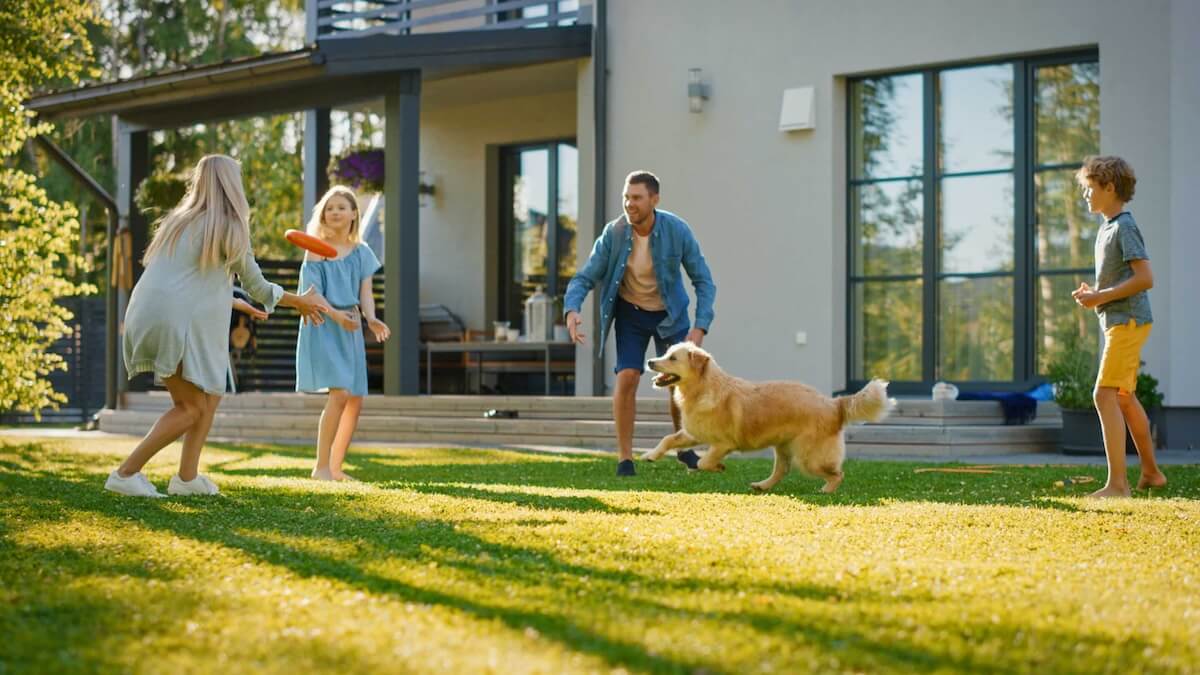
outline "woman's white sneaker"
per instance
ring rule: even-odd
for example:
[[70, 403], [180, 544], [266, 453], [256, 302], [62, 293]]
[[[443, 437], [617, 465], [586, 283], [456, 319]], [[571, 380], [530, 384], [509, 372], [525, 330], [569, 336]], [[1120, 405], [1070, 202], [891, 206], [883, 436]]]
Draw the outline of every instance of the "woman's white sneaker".
[[170, 480], [167, 492], [170, 495], [182, 496], [197, 495], [215, 495], [219, 494], [219, 488], [208, 477], [200, 474], [190, 481], [183, 481], [177, 473]]
[[109, 476], [105, 484], [105, 489], [119, 494], [131, 496], [158, 498], [166, 498], [164, 494], [160, 493], [140, 471], [127, 477], [121, 477], [115, 469]]

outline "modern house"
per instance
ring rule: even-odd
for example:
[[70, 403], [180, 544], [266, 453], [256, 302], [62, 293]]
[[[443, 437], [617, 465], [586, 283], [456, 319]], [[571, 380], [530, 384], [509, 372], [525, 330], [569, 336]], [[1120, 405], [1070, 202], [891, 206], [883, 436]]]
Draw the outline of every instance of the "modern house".
[[[120, 119], [119, 206], [139, 251], [147, 230], [132, 204], [132, 192], [145, 170], [148, 131], [233, 117], [305, 110], [305, 203], [323, 191], [331, 109], [368, 107], [385, 114], [387, 165], [384, 226], [386, 318], [396, 337], [385, 350], [384, 393], [417, 394], [420, 384], [419, 305], [444, 304], [471, 328], [488, 329], [495, 320], [519, 321], [523, 301], [539, 283], [559, 297], [606, 221], [619, 215], [622, 180], [631, 169], [652, 169], [663, 182], [661, 206], [689, 220], [718, 285], [715, 323], [705, 345], [730, 372], [753, 379], [796, 378], [827, 392], [854, 388], [872, 376], [888, 378], [897, 394], [926, 395], [938, 380], [986, 391], [1025, 391], [1041, 381], [1048, 360], [1065, 345], [1098, 346], [1098, 322], [1072, 302], [1069, 291], [1091, 276], [1094, 218], [1086, 213], [1072, 174], [1087, 154], [1121, 154], [1139, 173], [1132, 209], [1146, 239], [1157, 283], [1151, 295], [1156, 322], [1143, 358], [1165, 393], [1167, 442], [1174, 448], [1200, 443], [1200, 318], [1194, 295], [1200, 286], [1200, 232], [1187, 205], [1200, 171], [1200, 60], [1196, 59], [1200, 4], [1186, 0], [1058, 0], [1034, 3], [885, 1], [805, 2], [442, 0], [308, 0], [308, 45], [300, 50], [36, 97], [29, 106], [49, 119], [108, 113]], [[576, 395], [604, 395], [613, 375], [591, 346], [576, 350]], [[423, 208], [417, 196], [422, 177], [436, 189]], [[589, 301], [587, 335], [598, 335]]]

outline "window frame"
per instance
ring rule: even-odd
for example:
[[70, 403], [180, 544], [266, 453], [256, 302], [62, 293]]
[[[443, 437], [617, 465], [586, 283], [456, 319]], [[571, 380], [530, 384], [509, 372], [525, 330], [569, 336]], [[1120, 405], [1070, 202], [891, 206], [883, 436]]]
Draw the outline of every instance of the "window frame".
[[[1041, 171], [1075, 167], [1079, 164], [1050, 163], [1036, 166], [1035, 71], [1046, 66], [1100, 63], [1097, 47], [1062, 51], [979, 60], [860, 74], [845, 79], [845, 221], [846, 345], [845, 380], [850, 391], [865, 385], [867, 379], [854, 376], [860, 356], [855, 348], [857, 286], [872, 282], [921, 282], [921, 380], [894, 381], [889, 389], [895, 393], [927, 395], [937, 379], [939, 340], [939, 285], [946, 278], [1011, 278], [1013, 283], [1013, 379], [1006, 381], [953, 380], [964, 391], [1025, 391], [1046, 381], [1037, 371], [1036, 281], [1042, 276], [1092, 274], [1092, 268], [1039, 268], [1036, 248], [1037, 206], [1035, 177]], [[938, 164], [938, 113], [939, 75], [946, 71], [1007, 64], [1013, 68], [1013, 161], [1011, 169], [942, 172]], [[941, 271], [938, 205], [942, 179], [978, 175], [1000, 175], [1010, 173], [1013, 177], [1013, 200], [1014, 254], [1012, 271], [966, 273]], [[922, 78], [922, 174], [873, 178], [855, 178], [855, 135], [858, 130], [853, 98], [855, 84], [864, 80], [920, 74]], [[862, 186], [891, 182], [920, 180], [922, 187], [922, 261], [920, 273], [873, 275], [856, 272], [854, 266], [856, 251], [855, 190]]]
[[514, 162], [522, 152], [533, 150], [547, 150], [547, 243], [547, 265], [545, 291], [552, 299], [563, 291], [571, 279], [560, 279], [558, 270], [559, 206], [559, 172], [558, 149], [560, 145], [568, 145], [578, 150], [577, 140], [574, 136], [504, 145], [499, 148], [500, 215], [499, 224], [498, 253], [500, 257], [497, 268], [499, 288], [497, 315], [500, 320], [516, 321], [523, 316], [523, 306], [515, 306], [511, 291], [512, 277], [512, 254], [515, 245], [513, 239], [513, 196], [511, 188], [511, 180], [516, 173]]

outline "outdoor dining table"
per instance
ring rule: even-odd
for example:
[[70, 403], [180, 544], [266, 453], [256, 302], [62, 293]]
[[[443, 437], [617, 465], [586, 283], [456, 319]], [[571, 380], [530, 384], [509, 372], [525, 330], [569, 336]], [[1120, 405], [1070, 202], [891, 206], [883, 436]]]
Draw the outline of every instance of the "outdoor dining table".
[[[476, 372], [482, 382], [482, 367], [486, 353], [541, 353], [543, 357], [546, 396], [550, 394], [551, 354], [554, 351], [574, 353], [574, 343], [569, 341], [525, 341], [507, 342], [485, 341], [464, 341], [462, 342], [429, 342], [424, 345], [426, 356], [426, 391], [432, 395], [432, 359], [434, 353], [454, 353], [477, 354]], [[464, 370], [464, 383], [468, 380]]]

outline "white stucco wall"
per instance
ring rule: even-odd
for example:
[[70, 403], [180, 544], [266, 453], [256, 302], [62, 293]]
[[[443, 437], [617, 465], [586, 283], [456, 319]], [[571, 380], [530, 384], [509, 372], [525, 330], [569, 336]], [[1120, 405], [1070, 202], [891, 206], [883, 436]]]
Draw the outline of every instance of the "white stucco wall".
[[1155, 274], [1160, 286], [1156, 289], [1155, 308], [1164, 308], [1168, 321], [1166, 358], [1170, 368], [1166, 389], [1168, 405], [1200, 407], [1200, 358], [1196, 355], [1200, 344], [1200, 302], [1196, 297], [1200, 286], [1200, 226], [1196, 200], [1197, 186], [1200, 182], [1200, 139], [1197, 127], [1200, 121], [1200, 3], [1192, 0], [1173, 0], [1170, 14], [1169, 177], [1170, 200], [1169, 275]]
[[[574, 137], [576, 125], [576, 93], [573, 80], [570, 89], [531, 96], [483, 97], [476, 103], [459, 103], [462, 91], [478, 90], [489, 75], [476, 75], [458, 82], [430, 83], [421, 112], [421, 168], [435, 181], [436, 193], [429, 206], [420, 210], [420, 293], [421, 303], [442, 303], [461, 317], [469, 328], [486, 329], [491, 325], [485, 306], [488, 289], [498, 282], [488, 274], [500, 254], [485, 247], [485, 197], [489, 181], [500, 181], [499, 176], [486, 175], [487, 146]], [[454, 90], [438, 95], [449, 87]]]
[[[1139, 173], [1138, 195], [1131, 207], [1145, 235], [1160, 285], [1152, 295], [1158, 322], [1145, 354], [1149, 370], [1162, 380], [1173, 404], [1194, 404], [1200, 397], [1200, 367], [1189, 349], [1200, 342], [1199, 312], [1185, 310], [1200, 285], [1196, 232], [1183, 202], [1197, 175], [1196, 121], [1196, 2], [1077, 0], [993, 2], [940, 0], [809, 2], [778, 0], [732, 3], [716, 0], [614, 0], [609, 3], [610, 90], [607, 201], [609, 218], [619, 214], [621, 180], [628, 170], [646, 167], [663, 180], [662, 207], [683, 215], [697, 233], [718, 283], [717, 318], [706, 344], [729, 371], [751, 378], [798, 378], [826, 391], [842, 387], [845, 379], [845, 181], [844, 76], [1098, 45], [1101, 69], [1101, 152], [1125, 156]], [[816, 87], [816, 130], [784, 134], [777, 129], [782, 90], [807, 84]], [[687, 112], [687, 71], [701, 67], [713, 91], [701, 115]], [[807, 345], [795, 344], [796, 331], [807, 332]]]

